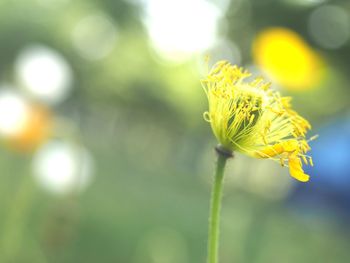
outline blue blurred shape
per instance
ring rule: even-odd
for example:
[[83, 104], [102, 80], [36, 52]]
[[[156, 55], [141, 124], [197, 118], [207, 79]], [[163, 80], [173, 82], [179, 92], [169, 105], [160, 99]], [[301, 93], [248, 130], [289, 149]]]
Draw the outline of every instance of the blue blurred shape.
[[339, 119], [316, 131], [319, 136], [316, 140], [310, 143], [312, 149], [311, 153], [314, 161], [314, 166], [304, 166], [306, 173], [310, 174], [310, 181], [305, 184], [298, 183], [288, 199], [288, 203], [302, 211], [304, 215], [317, 215], [322, 214], [326, 217], [331, 217], [334, 219], [344, 219], [350, 217], [350, 173], [349, 169], [350, 159], [350, 118]]

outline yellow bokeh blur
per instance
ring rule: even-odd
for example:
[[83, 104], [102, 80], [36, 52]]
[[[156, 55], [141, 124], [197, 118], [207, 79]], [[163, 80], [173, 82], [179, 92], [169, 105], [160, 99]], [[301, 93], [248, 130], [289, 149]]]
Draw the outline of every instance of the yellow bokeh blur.
[[52, 122], [52, 117], [50, 111], [46, 107], [39, 105], [31, 105], [30, 110], [29, 108], [28, 116], [22, 129], [17, 133], [13, 135], [9, 138], [11, 146], [15, 149], [21, 151], [30, 151], [36, 148], [49, 138], [51, 131], [53, 123]]
[[280, 27], [267, 28], [258, 34], [253, 43], [253, 56], [256, 64], [260, 67], [275, 81], [284, 88], [292, 90], [305, 90], [317, 86], [320, 82], [324, 73], [324, 63], [320, 55], [315, 52], [302, 37], [295, 32], [289, 29]]

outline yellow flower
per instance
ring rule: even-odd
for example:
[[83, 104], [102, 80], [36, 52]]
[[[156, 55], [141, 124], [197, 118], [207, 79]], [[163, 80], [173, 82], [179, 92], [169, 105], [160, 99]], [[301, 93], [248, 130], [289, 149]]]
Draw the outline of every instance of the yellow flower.
[[305, 182], [309, 180], [309, 176], [305, 174], [302, 168], [302, 162], [312, 165], [312, 157], [305, 155], [310, 149], [308, 142], [305, 138], [306, 133], [311, 127], [308, 121], [303, 118], [290, 108], [291, 97], [283, 97], [276, 91], [270, 89], [270, 84], [266, 82], [261, 78], [256, 78], [251, 81], [243, 80], [252, 74], [225, 61], [219, 61], [211, 70], [204, 80], [201, 81], [207, 96], [210, 110], [204, 113], [204, 118], [210, 123], [214, 134], [223, 149], [227, 151], [238, 151], [256, 158], [266, 158], [280, 161], [282, 166], [289, 166], [290, 175], [300, 181]]

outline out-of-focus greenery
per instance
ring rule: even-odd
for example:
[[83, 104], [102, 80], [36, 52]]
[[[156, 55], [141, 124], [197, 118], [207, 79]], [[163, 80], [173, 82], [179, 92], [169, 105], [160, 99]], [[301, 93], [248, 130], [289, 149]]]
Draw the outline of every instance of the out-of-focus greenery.
[[[95, 163], [94, 176], [90, 185], [82, 192], [56, 196], [40, 187], [33, 178], [32, 159], [36, 151], [21, 152], [3, 144], [0, 149], [0, 263], [50, 262], [65, 263], [87, 262], [150, 263], [186, 263], [205, 262], [210, 189], [215, 154], [213, 148], [215, 141], [208, 124], [202, 119], [202, 112], [206, 110], [206, 99], [199, 82], [205, 66], [205, 53], [211, 55], [211, 50], [198, 54], [181, 63], [169, 62], [160, 57], [152, 47], [142, 19], [144, 1], [82, 0], [1, 0], [0, 5], [0, 82], [19, 85], [15, 70], [15, 61], [20, 51], [29, 45], [38, 44], [48, 46], [61, 54], [71, 66], [74, 78], [72, 91], [65, 101], [50, 108], [53, 114], [69, 120], [78, 132], [79, 141], [90, 151]], [[340, 262], [348, 262], [350, 238], [347, 228], [337, 217], [329, 217], [328, 211], [309, 210], [300, 214], [284, 202], [293, 192], [295, 182], [287, 175], [287, 170], [272, 162], [250, 159], [237, 154], [234, 160], [230, 162], [226, 181], [222, 215], [221, 262]], [[241, 53], [241, 65], [248, 66], [253, 64], [251, 46], [255, 35], [266, 27], [279, 26], [287, 27], [299, 33], [326, 61], [328, 73], [327, 78], [315, 88], [299, 92], [281, 89], [282, 94], [293, 95], [295, 108], [310, 120], [316, 130], [335, 119], [340, 118], [349, 112], [349, 41], [338, 49], [330, 50], [320, 47], [309, 35], [306, 25], [309, 15], [322, 1], [296, 1], [317, 3], [308, 5], [294, 3], [290, 1], [232, 0], [225, 11], [227, 17], [220, 30], [230, 40], [235, 42]], [[110, 18], [117, 30], [116, 41], [110, 53], [100, 60], [89, 60], [80, 55], [72, 44], [72, 32], [76, 24], [84, 17], [91, 14], [102, 14]], [[331, 1], [344, 9], [350, 17], [349, 5], [346, 1]], [[192, 17], [196, 20], [196, 9]]]

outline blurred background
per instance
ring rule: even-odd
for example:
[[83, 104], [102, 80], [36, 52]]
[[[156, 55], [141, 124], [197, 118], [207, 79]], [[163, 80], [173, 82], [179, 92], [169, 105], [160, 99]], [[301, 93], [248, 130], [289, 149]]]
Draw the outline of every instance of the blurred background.
[[223, 201], [220, 254], [222, 263], [289, 262], [348, 262], [350, 257], [350, 173], [348, 169], [350, 141], [350, 5], [350, 1], [304, 0], [71, 0], [0, 0], [0, 263], [66, 263], [87, 262], [150, 263], [186, 263], [205, 262], [210, 190], [214, 166], [216, 141], [202, 115], [207, 108], [206, 97], [199, 83], [208, 70], [205, 56], [209, 56], [209, 66], [223, 58], [267, 79], [284, 95], [292, 95], [294, 108], [314, 125], [309, 137], [318, 134], [319, 138], [311, 143], [315, 166], [305, 168], [311, 176], [310, 183], [298, 183], [288, 175], [288, 170], [269, 160], [256, 160], [237, 154], [228, 167]]

